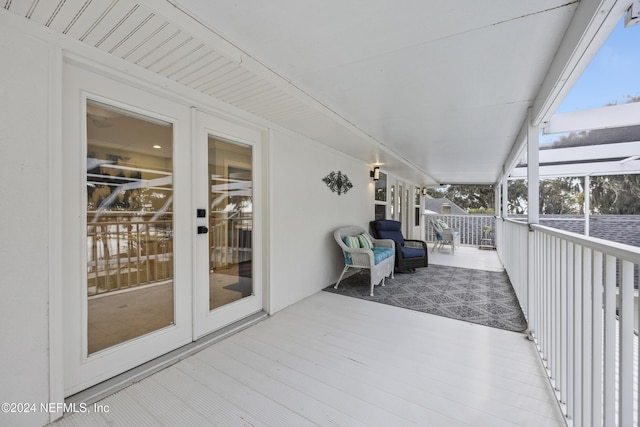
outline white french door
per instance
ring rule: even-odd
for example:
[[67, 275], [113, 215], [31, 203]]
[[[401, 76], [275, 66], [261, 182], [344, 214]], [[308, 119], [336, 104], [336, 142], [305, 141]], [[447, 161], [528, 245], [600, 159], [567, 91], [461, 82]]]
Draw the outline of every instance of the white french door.
[[261, 174], [261, 143], [262, 133], [258, 130], [201, 112], [197, 112], [195, 144], [194, 172], [197, 226], [200, 231], [195, 243], [195, 275], [197, 285], [195, 303], [195, 337], [199, 337], [261, 310], [263, 306], [261, 266], [262, 233], [261, 224], [257, 219], [262, 218], [262, 200], [258, 185]]
[[409, 191], [410, 186], [405, 182], [394, 178], [390, 178], [391, 186], [390, 199], [391, 211], [390, 218], [401, 222], [401, 231], [406, 238], [410, 238], [413, 225], [410, 224], [411, 214], [411, 209], [413, 193]]
[[206, 334], [262, 309], [260, 233], [261, 196], [254, 182], [261, 173], [261, 131], [205, 114], [167, 98], [70, 64], [64, 65], [63, 145], [63, 248], [63, 338], [65, 395], [73, 394], [182, 346]]

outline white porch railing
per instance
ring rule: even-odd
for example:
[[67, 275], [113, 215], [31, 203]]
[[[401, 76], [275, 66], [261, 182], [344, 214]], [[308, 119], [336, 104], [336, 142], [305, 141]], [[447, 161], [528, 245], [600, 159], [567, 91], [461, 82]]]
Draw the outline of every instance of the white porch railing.
[[550, 228], [511, 220], [498, 220], [498, 253], [508, 273], [528, 321], [530, 330], [565, 414], [573, 426], [638, 426], [638, 359], [637, 318], [634, 314], [634, 270], [640, 262], [640, 248], [587, 237]]
[[[495, 225], [496, 219], [494, 215], [454, 215], [432, 214], [425, 214], [425, 220], [426, 241], [432, 242], [436, 240], [435, 234], [431, 222], [433, 220], [441, 220], [448, 224], [449, 228], [454, 228], [460, 231], [461, 245], [479, 246], [486, 245], [494, 246]], [[491, 227], [491, 233], [486, 233], [482, 232], [484, 227]], [[491, 240], [488, 243], [482, 240]]]

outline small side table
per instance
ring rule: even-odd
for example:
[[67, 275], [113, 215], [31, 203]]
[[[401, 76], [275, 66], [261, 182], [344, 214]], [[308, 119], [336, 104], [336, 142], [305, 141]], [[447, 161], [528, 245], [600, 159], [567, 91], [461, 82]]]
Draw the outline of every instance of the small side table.
[[479, 249], [489, 250], [493, 250], [494, 248], [494, 243], [492, 238], [482, 238], [479, 247]]

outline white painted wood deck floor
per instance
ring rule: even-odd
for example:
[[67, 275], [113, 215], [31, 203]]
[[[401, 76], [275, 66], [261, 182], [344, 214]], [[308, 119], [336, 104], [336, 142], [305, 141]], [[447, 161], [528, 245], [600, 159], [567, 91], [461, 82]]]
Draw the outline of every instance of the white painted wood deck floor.
[[458, 246], [452, 255], [449, 246], [433, 251], [433, 243], [428, 242], [429, 252], [429, 263], [433, 264], [489, 271], [503, 271], [504, 268], [495, 250], [484, 250], [480, 249], [476, 246], [470, 246], [462, 245]]
[[174, 365], [100, 401], [99, 405], [108, 405], [109, 413], [80, 413], [67, 416], [55, 426], [212, 426], [295, 426], [320, 425], [363, 426], [565, 426], [564, 421], [532, 344], [524, 335], [319, 291], [307, 299]]

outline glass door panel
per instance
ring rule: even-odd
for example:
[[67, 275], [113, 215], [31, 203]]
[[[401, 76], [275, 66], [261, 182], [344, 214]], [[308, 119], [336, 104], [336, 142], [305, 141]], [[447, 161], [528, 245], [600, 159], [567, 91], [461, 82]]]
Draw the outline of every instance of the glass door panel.
[[390, 219], [394, 220], [396, 219], [395, 214], [395, 206], [396, 202], [395, 195], [395, 185], [390, 186]]
[[191, 219], [192, 182], [191, 109], [172, 100], [65, 62], [63, 75], [62, 202], [62, 253], [63, 343], [65, 396], [71, 395], [191, 342], [193, 337], [193, 242], [195, 234]]
[[406, 238], [411, 238], [410, 227], [410, 215], [411, 211], [410, 206], [411, 200], [410, 191], [407, 185], [405, 188], [405, 198], [404, 217], [402, 222], [403, 224], [403, 232], [404, 236], [409, 236]]
[[398, 211], [397, 212], [397, 220], [401, 222], [403, 221], [403, 189], [402, 185], [398, 185], [397, 206]]
[[86, 108], [87, 152], [86, 196], [87, 345], [88, 355], [174, 324], [174, 284], [173, 153], [173, 128], [172, 124], [88, 100]]
[[195, 167], [193, 171], [195, 227], [199, 230], [194, 243], [194, 279], [195, 283], [194, 320], [194, 340], [262, 310], [263, 306], [263, 254], [264, 242], [261, 224], [262, 213], [261, 170], [262, 131], [203, 112], [197, 111], [196, 119]]
[[225, 141], [221, 139], [209, 136], [207, 145], [208, 151], [208, 171], [209, 187], [208, 196], [209, 218], [209, 310], [214, 310], [225, 305], [253, 295], [253, 238], [253, 195], [252, 146]]

